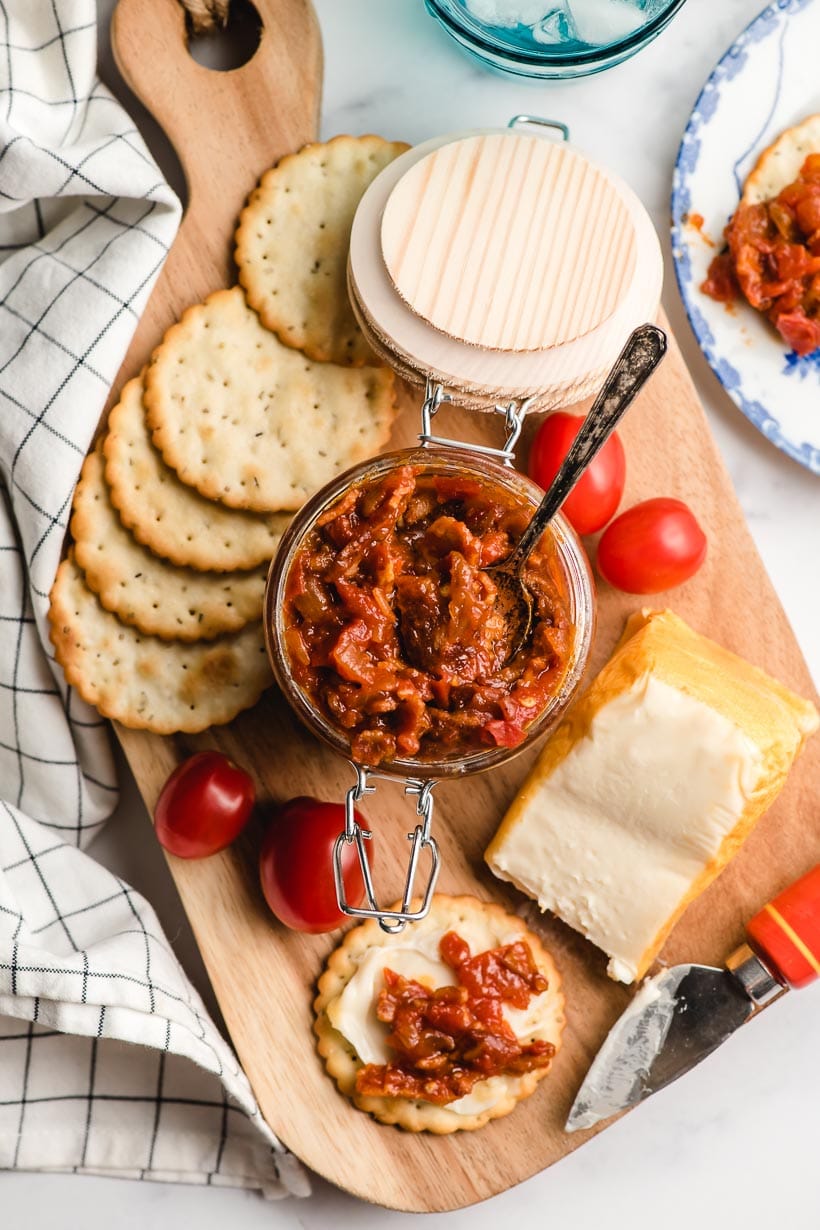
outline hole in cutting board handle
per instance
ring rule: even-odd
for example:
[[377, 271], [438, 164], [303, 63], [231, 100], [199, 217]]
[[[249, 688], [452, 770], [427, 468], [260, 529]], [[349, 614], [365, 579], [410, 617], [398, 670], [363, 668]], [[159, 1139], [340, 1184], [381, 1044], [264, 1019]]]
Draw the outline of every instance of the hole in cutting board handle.
[[251, 0], [232, 0], [226, 28], [204, 34], [194, 34], [188, 29], [188, 50], [194, 60], [203, 67], [217, 71], [229, 71], [237, 69], [252, 59], [259, 46], [263, 29], [262, 19]]

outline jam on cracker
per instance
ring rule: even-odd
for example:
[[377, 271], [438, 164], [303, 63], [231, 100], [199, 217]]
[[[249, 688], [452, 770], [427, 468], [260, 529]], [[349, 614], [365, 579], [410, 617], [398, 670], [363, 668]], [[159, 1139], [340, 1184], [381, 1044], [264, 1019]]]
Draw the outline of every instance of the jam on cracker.
[[797, 180], [787, 186], [774, 198], [755, 204], [740, 203], [725, 231], [727, 249], [712, 260], [702, 291], [720, 302], [731, 302], [742, 294], [754, 308], [766, 314], [788, 345], [799, 355], [806, 355], [820, 347], [820, 154], [810, 154], [804, 162]]
[[439, 941], [440, 958], [456, 973], [457, 985], [430, 989], [389, 969], [384, 970], [385, 987], [379, 994], [376, 1009], [378, 1019], [392, 1028], [387, 1043], [396, 1055], [388, 1064], [365, 1064], [356, 1075], [356, 1091], [364, 1095], [415, 1098], [443, 1106], [469, 1094], [477, 1083], [499, 1075], [518, 1075], [548, 1066], [557, 1049], [551, 1042], [537, 1039], [526, 1044], [519, 1041], [503, 1013], [505, 1004], [524, 1011], [532, 998], [548, 990], [548, 982], [538, 969], [527, 941], [521, 940], [472, 956], [468, 944], [455, 931], [448, 931]]

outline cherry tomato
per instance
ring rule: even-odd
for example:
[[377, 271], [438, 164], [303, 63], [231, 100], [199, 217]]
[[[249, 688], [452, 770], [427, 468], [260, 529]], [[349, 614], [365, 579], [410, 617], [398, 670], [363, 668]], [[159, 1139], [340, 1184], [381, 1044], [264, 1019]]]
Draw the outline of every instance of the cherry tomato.
[[181, 858], [202, 858], [215, 853], [230, 844], [243, 829], [251, 813], [255, 799], [254, 783], [250, 776], [227, 757], [218, 751], [205, 751], [194, 755], [178, 766], [165, 783], [156, 804], [154, 816], [156, 836], [165, 849]]
[[707, 550], [707, 539], [689, 507], [681, 501], [669, 498], [654, 498], [635, 505], [618, 516], [606, 529], [599, 543], [597, 562], [600, 573], [614, 587], [632, 593], [646, 594], [659, 592], [679, 585], [694, 575], [703, 563]]
[[[265, 837], [260, 856], [260, 873], [263, 892], [270, 909], [285, 925], [296, 930], [315, 933], [333, 930], [346, 921], [346, 916], [338, 909], [333, 869], [333, 853], [336, 840], [345, 827], [345, 809], [342, 804], [322, 802], [314, 798], [303, 796], [286, 801], [272, 821]], [[347, 902], [355, 907], [364, 899], [365, 889], [355, 844], [344, 844], [342, 855], [342, 869]], [[356, 818], [363, 827], [368, 827], [357, 811]]]
[[[623, 493], [626, 467], [624, 449], [617, 433], [613, 433], [566, 499], [561, 510], [579, 534], [591, 534], [603, 528], [615, 513]], [[545, 490], [556, 474], [585, 418], [557, 411], [549, 415], [538, 428], [531, 447], [528, 469], [530, 477]]]

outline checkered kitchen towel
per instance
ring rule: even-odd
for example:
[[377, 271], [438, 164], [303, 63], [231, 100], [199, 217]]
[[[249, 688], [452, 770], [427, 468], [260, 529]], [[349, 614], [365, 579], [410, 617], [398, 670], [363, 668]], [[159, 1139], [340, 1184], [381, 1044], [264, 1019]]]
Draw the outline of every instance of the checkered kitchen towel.
[[112, 381], [178, 225], [179, 206], [122, 108], [96, 77], [95, 0], [0, 0], [0, 1167], [74, 1171], [260, 1188], [268, 1195], [307, 1191], [304, 1174], [263, 1123], [246, 1078], [179, 965], [148, 902], [83, 852], [116, 804], [116, 789], [105, 723], [70, 690], [52, 659], [45, 616], [78, 472]]

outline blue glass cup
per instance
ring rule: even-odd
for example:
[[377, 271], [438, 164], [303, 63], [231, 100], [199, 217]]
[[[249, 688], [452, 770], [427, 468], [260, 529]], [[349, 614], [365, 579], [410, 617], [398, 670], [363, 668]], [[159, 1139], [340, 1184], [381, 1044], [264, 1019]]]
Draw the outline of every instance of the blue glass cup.
[[[485, 64], [506, 73], [543, 79], [567, 79], [596, 73], [628, 59], [656, 38], [683, 5], [686, 0], [648, 0], [644, 7], [647, 20], [640, 21], [641, 8], [635, 5], [638, 24], [632, 29], [606, 41], [595, 42], [591, 33], [586, 34], [590, 41], [583, 41], [579, 35], [584, 32], [582, 22], [575, 26], [570, 5], [543, 1], [544, 17], [533, 26], [520, 25], [508, 26], [492, 24], [479, 18], [483, 5], [468, 6], [470, 0], [425, 0], [427, 9], [462, 49]], [[613, 0], [623, 17], [627, 8], [623, 0]], [[493, 6], [488, 3], [484, 11], [489, 12]], [[582, 0], [577, 0], [579, 16]]]

